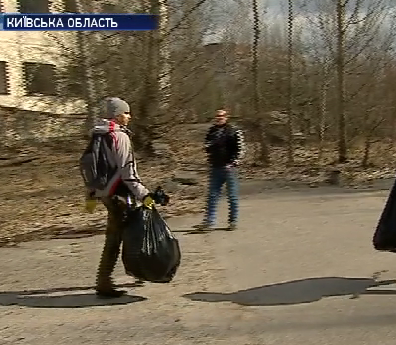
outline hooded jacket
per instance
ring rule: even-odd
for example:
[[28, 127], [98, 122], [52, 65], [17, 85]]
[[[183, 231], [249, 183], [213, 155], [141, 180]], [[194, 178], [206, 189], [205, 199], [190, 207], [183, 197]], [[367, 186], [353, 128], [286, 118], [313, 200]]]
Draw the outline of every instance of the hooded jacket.
[[109, 135], [109, 148], [107, 153], [107, 157], [110, 165], [116, 169], [114, 176], [110, 180], [107, 186], [104, 190], [97, 190], [95, 194], [98, 197], [106, 197], [122, 193], [126, 189], [132, 192], [135, 197], [136, 201], [141, 201], [150, 191], [145, 187], [141, 181], [137, 171], [136, 161], [134, 155], [130, 138], [128, 134], [129, 130], [125, 127], [118, 124], [111, 120], [102, 119], [97, 124], [92, 131], [93, 134], [100, 134]]

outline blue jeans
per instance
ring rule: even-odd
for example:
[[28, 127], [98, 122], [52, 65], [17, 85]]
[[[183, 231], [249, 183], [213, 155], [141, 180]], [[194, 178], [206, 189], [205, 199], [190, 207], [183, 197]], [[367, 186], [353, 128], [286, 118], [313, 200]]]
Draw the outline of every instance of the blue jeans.
[[228, 219], [229, 223], [234, 223], [237, 221], [238, 211], [238, 176], [236, 167], [226, 168], [216, 168], [212, 167], [210, 171], [209, 178], [209, 189], [207, 203], [207, 207], [205, 221], [208, 225], [214, 225], [215, 221], [216, 208], [220, 197], [222, 188], [225, 183], [226, 185], [228, 202], [229, 204], [229, 210]]

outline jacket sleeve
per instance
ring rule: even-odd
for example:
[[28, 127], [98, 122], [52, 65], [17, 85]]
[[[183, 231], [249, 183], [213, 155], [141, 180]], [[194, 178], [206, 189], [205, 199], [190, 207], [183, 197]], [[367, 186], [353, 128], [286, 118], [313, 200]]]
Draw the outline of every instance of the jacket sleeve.
[[213, 151], [213, 138], [214, 128], [213, 126], [209, 128], [207, 134], [206, 132], [205, 141], [205, 149], [206, 153], [211, 153], [209, 152]]
[[244, 135], [241, 129], [236, 129], [234, 133], [235, 147], [235, 152], [233, 155], [232, 163], [235, 165], [239, 165], [241, 161], [244, 157], [246, 152], [245, 145]]
[[138, 174], [137, 169], [135, 158], [132, 150], [132, 146], [129, 138], [127, 134], [122, 132], [117, 135], [116, 139], [115, 148], [115, 152], [116, 162], [117, 166], [120, 170], [121, 179], [134, 195], [137, 200], [140, 201], [150, 192], [142, 183]]
[[211, 148], [212, 143], [211, 142], [210, 137], [212, 130], [212, 128], [210, 128], [207, 133], [205, 137], [204, 145], [204, 149], [206, 153], [209, 153]]

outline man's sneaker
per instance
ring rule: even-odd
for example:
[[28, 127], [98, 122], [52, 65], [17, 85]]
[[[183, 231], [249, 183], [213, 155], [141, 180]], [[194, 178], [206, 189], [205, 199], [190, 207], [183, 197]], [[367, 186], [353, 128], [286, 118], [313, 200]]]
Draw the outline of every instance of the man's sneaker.
[[134, 283], [135, 286], [140, 287], [144, 286], [145, 285], [145, 281], [140, 279], [136, 279]]
[[214, 226], [205, 222], [203, 222], [197, 225], [193, 226], [194, 229], [200, 231], [208, 231], [213, 230]]
[[231, 222], [227, 228], [227, 231], [233, 231], [237, 229], [237, 225], [236, 222]]
[[98, 290], [97, 289], [96, 294], [98, 298], [106, 299], [115, 298], [119, 298], [123, 296], [128, 292], [124, 290], [109, 289], [107, 290]]

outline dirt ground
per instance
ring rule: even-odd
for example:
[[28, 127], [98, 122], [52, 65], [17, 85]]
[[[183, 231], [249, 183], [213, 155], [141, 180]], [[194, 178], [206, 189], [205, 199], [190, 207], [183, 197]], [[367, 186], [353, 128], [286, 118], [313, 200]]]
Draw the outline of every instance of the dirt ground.
[[[0, 156], [0, 193], [2, 197], [0, 203], [0, 245], [11, 245], [20, 241], [25, 241], [33, 239], [64, 236], [71, 232], [81, 234], [102, 231], [106, 216], [104, 207], [100, 204], [94, 215], [84, 214], [84, 189], [78, 166], [78, 159], [82, 151], [82, 147], [61, 148], [47, 147], [34, 148], [30, 147], [24, 150], [9, 151]], [[197, 186], [189, 187], [189, 192], [184, 194], [185, 186], [179, 186], [176, 193], [170, 193], [172, 201], [165, 211], [168, 216], [180, 215], [186, 212], [199, 212], [203, 208], [202, 199], [192, 202], [187, 201], [191, 195], [200, 194], [204, 188], [204, 184]], [[170, 181], [175, 169], [170, 169], [158, 162], [151, 164], [140, 160], [139, 165], [139, 171], [147, 186], [153, 189], [158, 186]]]
[[[63, 238], [78, 233], [82, 236], [93, 233], [101, 233], [104, 227], [105, 213], [103, 206], [99, 206], [97, 212], [93, 215], [83, 213], [83, 184], [78, 168], [78, 159], [84, 147], [84, 143], [52, 142], [34, 146], [23, 146], [17, 149], [4, 149], [0, 150], [0, 231], [0, 246], [9, 246], [22, 241], [49, 238]], [[381, 147], [385, 154], [376, 156], [378, 164], [364, 169], [359, 166], [360, 153], [355, 153], [356, 160], [342, 166], [337, 166], [331, 163], [334, 158], [334, 153], [328, 154], [323, 164], [318, 164], [315, 148], [295, 149], [295, 163], [292, 167], [286, 164], [284, 150], [273, 148], [272, 166], [268, 168], [254, 166], [253, 146], [249, 144], [245, 161], [240, 170], [240, 175], [242, 183], [264, 182], [267, 188], [272, 189], [298, 182], [308, 186], [315, 187], [326, 184], [328, 170], [336, 168], [342, 170], [343, 184], [351, 187], [371, 185], [374, 180], [393, 177], [393, 153], [387, 148]], [[162, 184], [171, 196], [171, 203], [163, 212], [164, 216], [169, 217], [202, 212], [204, 207], [206, 191], [206, 173], [205, 160], [199, 135], [193, 141], [191, 132], [189, 137], [180, 137], [170, 146], [177, 152], [170, 163], [169, 159], [152, 161], [139, 157], [138, 167], [141, 177], [150, 189]], [[191, 186], [172, 183], [172, 177], [179, 171], [193, 172], [198, 184]]]

